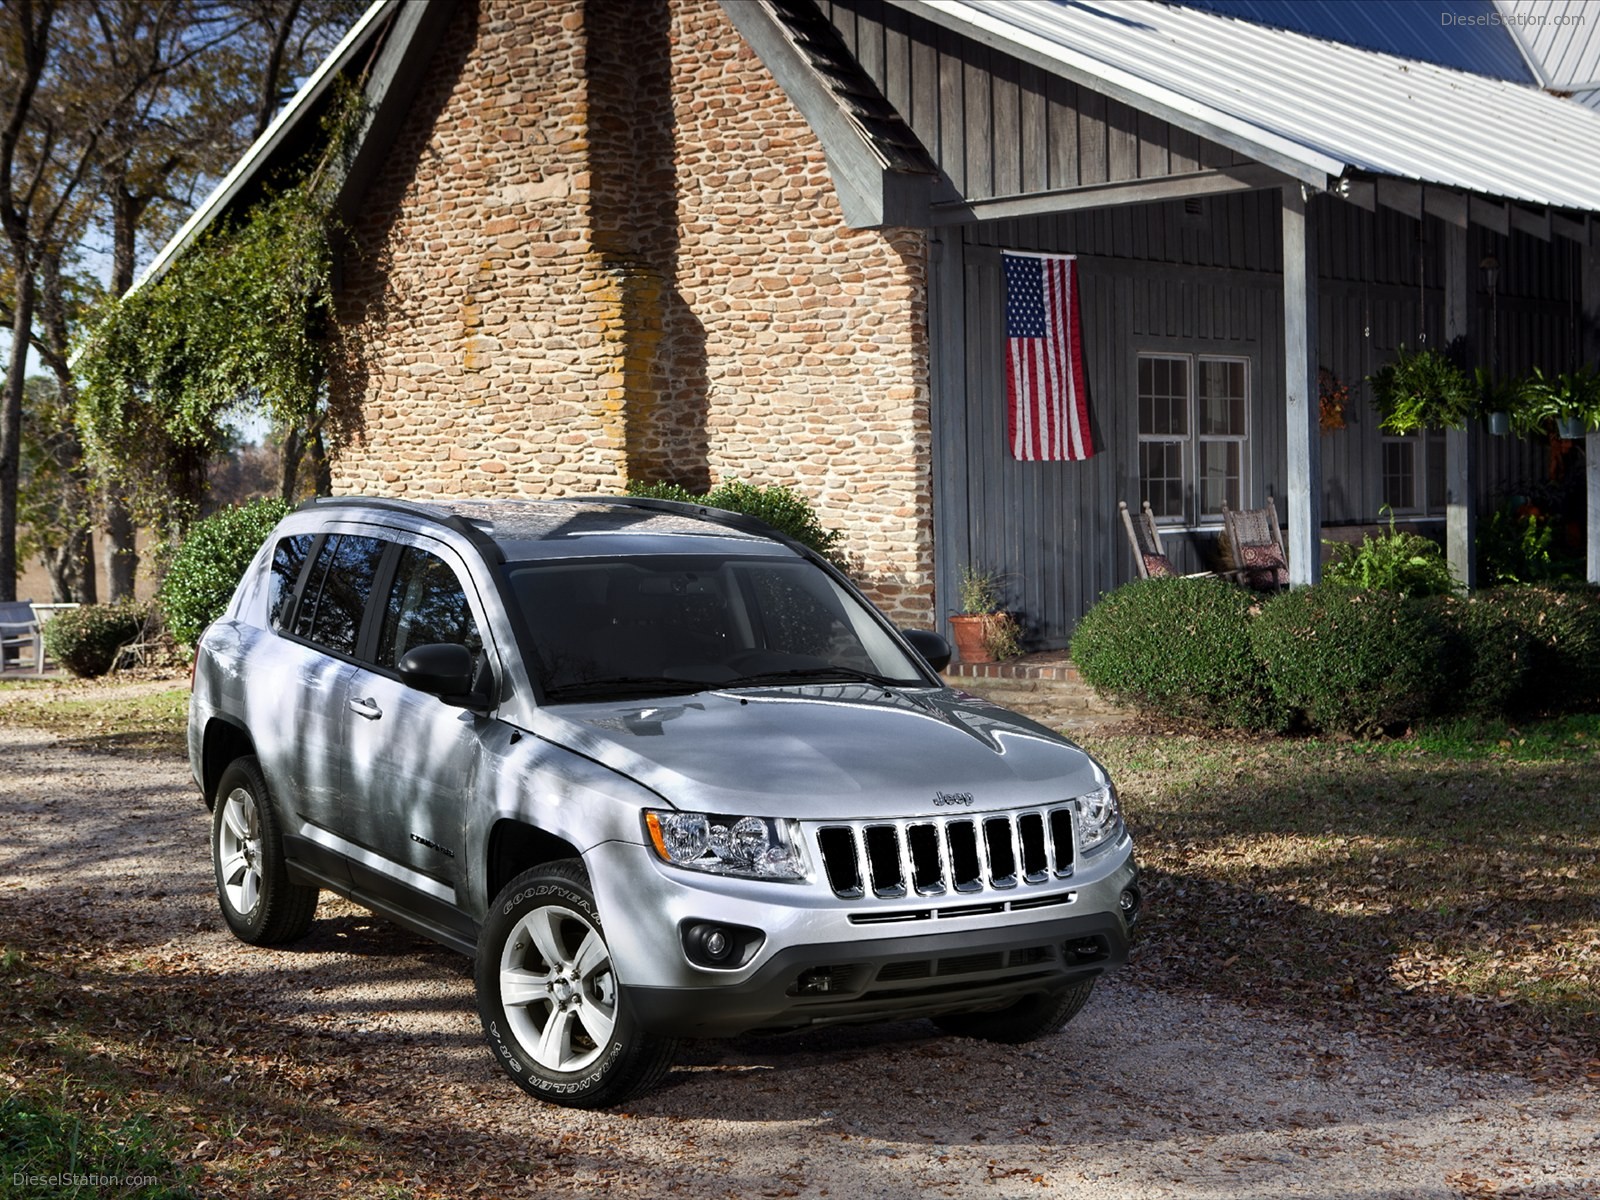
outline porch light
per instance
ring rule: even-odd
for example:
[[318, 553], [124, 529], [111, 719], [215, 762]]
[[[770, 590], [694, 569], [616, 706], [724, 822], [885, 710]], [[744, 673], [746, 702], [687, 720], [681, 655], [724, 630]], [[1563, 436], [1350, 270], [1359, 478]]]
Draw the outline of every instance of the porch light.
[[1485, 288], [1489, 293], [1494, 294], [1497, 290], [1498, 279], [1500, 266], [1496, 257], [1490, 255], [1484, 257], [1479, 264]]

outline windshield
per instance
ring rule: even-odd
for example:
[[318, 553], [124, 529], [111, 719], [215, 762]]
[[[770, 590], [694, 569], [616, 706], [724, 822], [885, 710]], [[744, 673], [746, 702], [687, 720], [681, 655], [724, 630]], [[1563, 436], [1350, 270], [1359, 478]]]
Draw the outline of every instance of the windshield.
[[511, 567], [510, 578], [533, 642], [534, 657], [547, 701], [660, 695], [771, 684], [862, 681], [920, 687], [929, 685], [921, 667], [900, 648], [875, 614], [812, 562], [797, 559], [663, 556], [528, 563]]

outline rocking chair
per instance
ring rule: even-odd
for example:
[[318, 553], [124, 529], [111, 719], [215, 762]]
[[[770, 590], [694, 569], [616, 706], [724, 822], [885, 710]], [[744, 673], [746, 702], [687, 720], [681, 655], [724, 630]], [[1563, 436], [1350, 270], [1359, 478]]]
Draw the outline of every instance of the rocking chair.
[[1274, 501], [1269, 495], [1263, 508], [1238, 510], [1223, 509], [1225, 535], [1232, 568], [1228, 576], [1257, 591], [1278, 591], [1289, 585], [1287, 559]]
[[1206, 571], [1184, 574], [1178, 571], [1164, 550], [1158, 525], [1148, 500], [1143, 502], [1137, 514], [1131, 512], [1125, 501], [1119, 501], [1119, 511], [1133, 551], [1140, 578], [1165, 577], [1199, 578], [1214, 576], [1213, 572]]

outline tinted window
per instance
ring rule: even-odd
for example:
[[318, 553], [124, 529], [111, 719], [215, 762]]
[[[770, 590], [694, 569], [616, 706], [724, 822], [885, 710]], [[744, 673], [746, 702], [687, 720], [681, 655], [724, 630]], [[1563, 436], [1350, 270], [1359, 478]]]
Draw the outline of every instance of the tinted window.
[[394, 581], [387, 598], [376, 660], [379, 666], [394, 668], [407, 651], [418, 646], [434, 643], [463, 644], [476, 656], [482, 648], [482, 641], [463, 588], [452, 569], [442, 560], [428, 551], [408, 546], [402, 550]]
[[311, 534], [302, 534], [280, 540], [275, 550], [272, 562], [269, 597], [269, 623], [277, 631], [283, 628], [293, 601], [294, 591], [314, 539]]
[[385, 543], [376, 538], [348, 535], [336, 535], [325, 542], [315, 564], [297, 616], [295, 634], [337, 652], [353, 655], [365, 606]]

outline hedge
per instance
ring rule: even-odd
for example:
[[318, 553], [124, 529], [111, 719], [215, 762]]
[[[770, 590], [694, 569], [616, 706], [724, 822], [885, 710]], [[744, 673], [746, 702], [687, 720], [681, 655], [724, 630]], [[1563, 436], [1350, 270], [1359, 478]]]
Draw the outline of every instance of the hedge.
[[197, 523], [174, 554], [158, 595], [170, 631], [177, 642], [194, 647], [206, 626], [222, 614], [246, 568], [277, 522], [289, 511], [289, 506], [279, 499], [266, 499], [223, 509]]
[[1153, 578], [1133, 582], [1107, 595], [1078, 625], [1071, 642], [1071, 658], [1082, 677], [1099, 691], [1161, 715], [1191, 719], [1208, 724], [1258, 730], [1282, 727], [1287, 714], [1275, 701], [1251, 645], [1249, 632], [1255, 596], [1218, 578]]
[[112, 669], [119, 649], [137, 640], [149, 616], [148, 606], [126, 603], [115, 605], [87, 605], [60, 611], [43, 625], [42, 636], [48, 655], [58, 661], [71, 674], [82, 677], [100, 677]]

